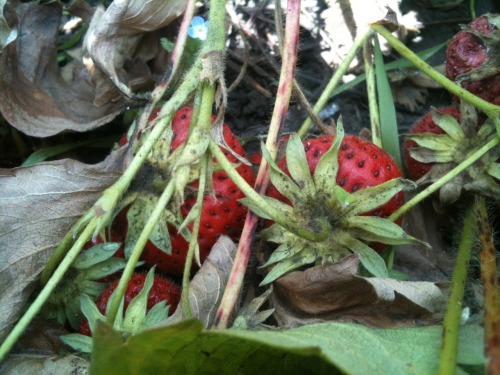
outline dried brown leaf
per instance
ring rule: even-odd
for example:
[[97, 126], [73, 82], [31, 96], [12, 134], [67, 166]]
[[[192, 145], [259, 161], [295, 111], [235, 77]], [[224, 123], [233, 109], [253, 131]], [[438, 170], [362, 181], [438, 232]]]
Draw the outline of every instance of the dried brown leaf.
[[97, 7], [84, 40], [84, 60], [98, 88], [98, 94], [95, 101], [96, 105], [100, 105], [110, 100], [118, 98], [122, 95], [131, 99], [135, 96], [130, 86], [132, 81], [140, 77], [133, 75], [130, 68], [126, 71], [125, 66], [128, 61], [133, 61], [133, 65], [146, 67], [146, 62], [161, 51], [159, 37], [147, 41], [147, 34], [167, 26], [185, 10], [187, 2], [174, 0], [154, 0], [145, 2], [141, 0], [127, 0], [123, 1], [114, 1], [105, 11], [103, 7]]
[[57, 60], [57, 39], [62, 9], [62, 5], [58, 2], [39, 4], [35, 2], [25, 3], [10, 1], [5, 8], [5, 17], [10, 27], [17, 29], [18, 35], [16, 40], [5, 47], [0, 55], [0, 110], [5, 119], [14, 127], [26, 134], [38, 137], [47, 137], [67, 130], [83, 132], [93, 129], [108, 123], [121, 112], [124, 107], [123, 102], [109, 102], [100, 107], [94, 105], [95, 90], [84, 64], [76, 64], [71, 81], [67, 83], [61, 75]]
[[359, 255], [353, 254], [332, 265], [318, 266], [310, 268], [304, 271], [293, 272], [277, 280], [274, 284], [274, 291], [271, 299], [272, 305], [275, 309], [275, 316], [279, 324], [283, 326], [294, 326], [316, 322], [333, 321], [356, 322], [378, 327], [391, 327], [416, 324], [414, 322], [425, 323], [435, 322], [437, 316], [441, 315], [446, 299], [442, 287], [436, 283], [426, 282], [407, 282], [384, 278], [366, 278], [355, 275], [359, 264]]
[[21, 355], [10, 355], [0, 367], [0, 372], [4, 375], [50, 375], [54, 374], [63, 375], [88, 374], [89, 366], [89, 361], [80, 357], [74, 355], [58, 356], [52, 356], [28, 354]]
[[[194, 276], [189, 285], [189, 296], [191, 309], [193, 317], [202, 321], [206, 328], [210, 327], [214, 319], [217, 309], [222, 297], [233, 263], [236, 250], [236, 246], [228, 236], [221, 236], [212, 249], [209, 255], [198, 272]], [[161, 326], [170, 325], [185, 319], [185, 315], [182, 298], [176, 312], [164, 322], [160, 324]]]
[[22, 167], [13, 169], [14, 176], [0, 176], [0, 286], [0, 340], [4, 337], [12, 325], [19, 317], [30, 294], [35, 286], [38, 277], [55, 247], [62, 238], [79, 217], [88, 210], [99, 197], [102, 191], [111, 185], [119, 175], [117, 165], [122, 151], [109, 156], [104, 162], [94, 165], [88, 165], [72, 160], [65, 160], [41, 163], [30, 167]]

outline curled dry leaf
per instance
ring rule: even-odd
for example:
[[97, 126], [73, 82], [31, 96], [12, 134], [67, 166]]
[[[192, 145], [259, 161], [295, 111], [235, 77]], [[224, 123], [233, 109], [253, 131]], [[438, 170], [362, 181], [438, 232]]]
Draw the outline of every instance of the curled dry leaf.
[[[221, 236], [212, 249], [208, 257], [189, 284], [189, 295], [191, 311], [194, 318], [202, 321], [205, 328], [211, 327], [213, 321], [231, 271], [236, 251], [236, 246], [228, 236]], [[164, 326], [174, 324], [179, 322], [185, 318], [185, 313], [182, 298], [175, 313], [159, 326]]]
[[14, 176], [0, 176], [0, 286], [0, 340], [2, 340], [19, 317], [30, 294], [36, 285], [36, 281], [52, 252], [62, 238], [71, 227], [98, 199], [103, 190], [115, 182], [119, 175], [117, 166], [124, 150], [112, 154], [104, 161], [95, 165], [88, 165], [72, 160], [65, 160], [41, 163], [31, 167], [22, 167], [13, 169]]
[[277, 280], [274, 284], [274, 291], [270, 301], [275, 310], [275, 316], [280, 326], [296, 326], [310, 323], [330, 321], [357, 322], [372, 326], [385, 328], [416, 324], [435, 323], [445, 307], [446, 296], [442, 287], [438, 283], [424, 282], [407, 282], [386, 278], [366, 278], [355, 275], [359, 264], [359, 255], [353, 254], [334, 264], [310, 268], [304, 271], [293, 272]]
[[[110, 100], [115, 100], [123, 95], [131, 100], [134, 96], [132, 85], [140, 86], [147, 84], [148, 76], [155, 72], [148, 72], [148, 62], [156, 57], [161, 51], [160, 34], [149, 34], [168, 25], [185, 10], [187, 2], [174, 0], [152, 0], [146, 2], [142, 0], [124, 0], [122, 1], [113, 1], [105, 11], [103, 7], [98, 7], [90, 23], [84, 42], [83, 50], [84, 54], [84, 61], [87, 66], [98, 89], [95, 101], [96, 105], [101, 105]], [[162, 69], [167, 65], [163, 60]]]
[[62, 9], [60, 2], [53, 2], [42, 4], [36, 2], [22, 3], [18, 1], [11, 1], [4, 7], [4, 16], [10, 28], [17, 30], [18, 38], [3, 49], [0, 55], [0, 110], [4, 118], [13, 126], [25, 134], [38, 137], [47, 137], [67, 130], [83, 132], [93, 129], [108, 123], [121, 112], [124, 106], [123, 102], [109, 102], [100, 107], [94, 106], [95, 89], [83, 64], [76, 64], [70, 82], [64, 81], [57, 62], [57, 41]]

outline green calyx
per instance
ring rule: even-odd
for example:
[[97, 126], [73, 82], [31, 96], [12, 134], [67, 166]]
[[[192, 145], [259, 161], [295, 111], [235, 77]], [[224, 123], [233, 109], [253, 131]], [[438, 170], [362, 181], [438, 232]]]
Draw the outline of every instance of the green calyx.
[[124, 259], [112, 257], [121, 245], [121, 243], [108, 242], [96, 245], [83, 252], [75, 261], [58, 287], [44, 306], [41, 312], [42, 316], [47, 319], [54, 319], [63, 324], [67, 322], [75, 329], [79, 327], [82, 317], [80, 302], [80, 296], [87, 296], [90, 298], [95, 298], [103, 291], [107, 284], [99, 280], [121, 270], [125, 267], [126, 263]]
[[[166, 305], [166, 301], [162, 301], [153, 306], [148, 313], [147, 310], [148, 297], [154, 281], [154, 266], [148, 273], [143, 287], [137, 296], [132, 299], [123, 315], [124, 301], [122, 297], [120, 308], [116, 319], [113, 328], [120, 331], [126, 336], [135, 334], [159, 323], [168, 317], [170, 306]], [[89, 323], [90, 331], [94, 332], [98, 323], [106, 321], [106, 317], [101, 313], [96, 305], [88, 295], [82, 295], [80, 300], [82, 310]], [[81, 334], [69, 334], [60, 337], [64, 342], [76, 350], [87, 353], [92, 351], [92, 338]], [[108, 307], [115, 296], [114, 291], [108, 302]]]
[[[461, 163], [498, 135], [493, 121], [488, 118], [482, 125], [478, 126], [477, 113], [473, 107], [463, 101], [461, 109], [461, 118], [460, 123], [451, 115], [440, 113], [433, 107], [432, 112], [433, 121], [443, 130], [445, 134], [434, 134], [426, 133], [407, 135], [408, 139], [415, 141], [419, 147], [410, 148], [409, 152], [412, 158], [423, 163], [436, 163], [427, 174], [417, 181], [418, 185], [433, 183], [450, 171], [456, 166]], [[498, 161], [500, 157], [500, 149], [497, 147], [490, 150], [476, 162], [440, 189], [440, 201], [444, 204], [452, 204], [460, 197], [462, 190], [475, 192], [498, 199], [500, 195], [500, 186], [498, 182], [500, 175], [500, 165]]]
[[352, 253], [359, 253], [363, 266], [376, 277], [387, 277], [387, 268], [382, 258], [366, 243], [375, 242], [393, 244], [424, 243], [407, 234], [397, 225], [386, 219], [361, 215], [384, 205], [398, 193], [404, 190], [414, 189], [416, 185], [410, 181], [402, 179], [394, 179], [377, 186], [359, 190], [350, 194], [335, 183], [339, 166], [338, 155], [344, 132], [339, 121], [336, 137], [330, 148], [319, 161], [313, 177], [310, 172], [303, 145], [299, 137], [295, 134], [289, 140], [286, 151], [287, 164], [291, 177], [282, 172], [271, 159], [268, 152], [263, 147], [263, 154], [270, 166], [270, 179], [279, 192], [289, 199], [293, 207], [267, 196], [267, 201], [286, 217], [301, 223], [308, 228], [319, 226], [328, 229], [324, 238], [318, 241], [310, 241], [276, 223], [262, 232], [262, 236], [271, 242], [280, 244], [263, 267], [273, 266], [261, 285], [268, 284], [289, 272], [307, 265], [333, 263]]

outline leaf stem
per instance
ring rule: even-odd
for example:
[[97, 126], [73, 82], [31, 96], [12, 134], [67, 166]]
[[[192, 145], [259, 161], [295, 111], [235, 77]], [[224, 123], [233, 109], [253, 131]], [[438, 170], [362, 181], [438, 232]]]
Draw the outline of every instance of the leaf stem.
[[377, 96], [375, 80], [375, 71], [373, 63], [373, 46], [372, 44], [373, 38], [371, 37], [366, 40], [363, 46], [363, 56], [366, 78], [366, 84], [368, 97], [370, 118], [372, 143], [382, 148], [381, 129], [379, 111], [377, 100]]
[[416, 195], [397, 210], [390, 215], [388, 219], [394, 221], [420, 202], [425, 199], [462, 172], [479, 159], [490, 150], [499, 145], [500, 143], [500, 137], [497, 136], [484, 145], [471, 155], [465, 160], [425, 189]]
[[467, 210], [463, 225], [461, 241], [458, 251], [457, 257], [451, 283], [451, 289], [443, 324], [442, 343], [440, 354], [439, 368], [438, 375], [454, 374], [456, 372], [459, 328], [463, 304], [462, 303], [467, 275], [467, 269], [471, 254], [474, 241], [474, 234], [476, 230], [474, 209], [471, 205]]
[[24, 333], [28, 326], [38, 313], [51, 294], [63, 277], [66, 272], [77, 257], [85, 244], [89, 240], [96, 225], [96, 218], [93, 218], [88, 224], [85, 229], [78, 238], [38, 295], [14, 327], [0, 347], [0, 362], [4, 359], [6, 355], [12, 348], [21, 335]]
[[475, 212], [478, 223], [479, 232], [478, 237], [481, 247], [480, 257], [481, 267], [481, 278], [483, 286], [484, 306], [485, 355], [486, 359], [487, 374], [500, 374], [500, 368], [500, 295], [498, 280], [498, 274], [496, 257], [492, 231], [489, 222], [485, 199], [484, 197], [479, 197], [475, 207]]
[[500, 107], [486, 101], [472, 94], [460, 86], [456, 84], [434, 69], [428, 64], [420, 58], [393, 35], [385, 27], [372, 23], [371, 28], [384, 37], [390, 44], [393, 48], [410, 61], [420, 70], [426, 74], [445, 89], [451, 93], [472, 104], [490, 117], [494, 118], [500, 115]]

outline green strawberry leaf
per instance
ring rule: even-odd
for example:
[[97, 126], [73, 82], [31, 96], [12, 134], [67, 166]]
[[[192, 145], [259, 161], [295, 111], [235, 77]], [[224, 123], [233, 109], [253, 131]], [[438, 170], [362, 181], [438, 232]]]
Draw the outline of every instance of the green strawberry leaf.
[[75, 333], [64, 335], [60, 336], [60, 338], [64, 343], [68, 345], [72, 348], [78, 351], [85, 353], [91, 353], [93, 344], [92, 342], [92, 338], [88, 336]]
[[286, 151], [287, 166], [291, 176], [302, 192], [302, 195], [314, 192], [314, 184], [307, 161], [307, 160], [303, 144], [300, 138], [297, 134], [292, 134], [287, 144]]
[[[411, 375], [434, 374], [438, 372], [442, 330], [441, 326], [432, 326], [383, 329], [370, 328], [359, 324], [332, 322], [306, 325], [297, 328], [265, 331], [227, 330], [204, 330], [201, 322], [189, 320], [170, 326], [150, 330], [125, 338], [105, 324], [99, 325], [94, 337], [94, 347], [92, 352], [90, 373], [94, 375], [123, 374], [198, 374], [202, 373], [233, 374], [258, 374], [262, 375], [295, 374]], [[483, 352], [483, 328], [478, 325], [462, 325], [459, 332], [457, 360], [459, 365], [484, 366], [485, 360]], [[465, 373], [457, 365], [457, 374]]]

